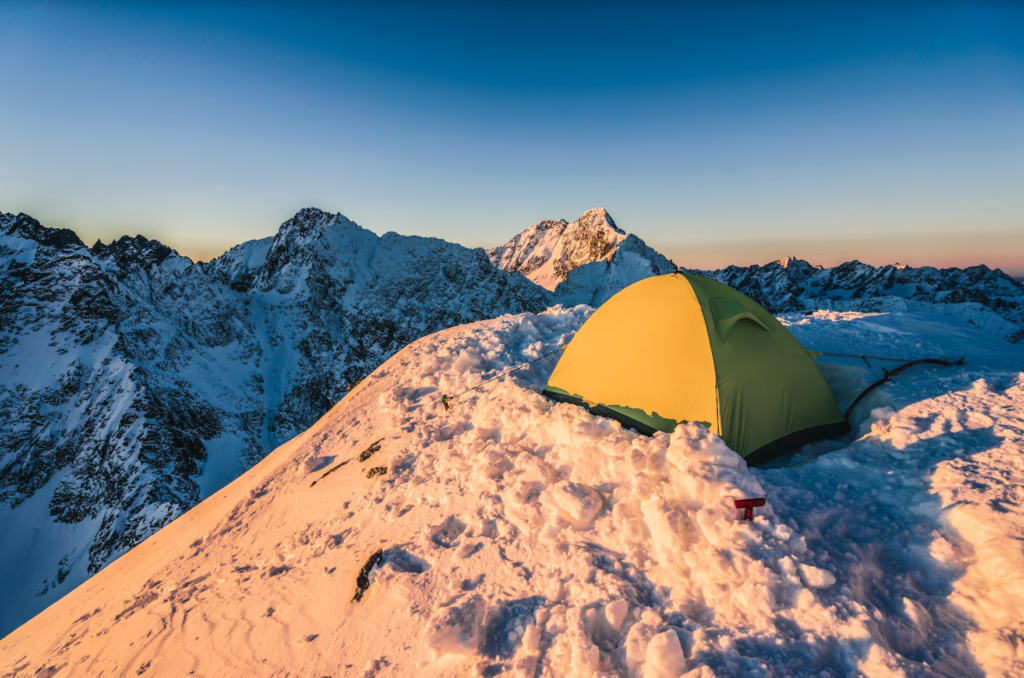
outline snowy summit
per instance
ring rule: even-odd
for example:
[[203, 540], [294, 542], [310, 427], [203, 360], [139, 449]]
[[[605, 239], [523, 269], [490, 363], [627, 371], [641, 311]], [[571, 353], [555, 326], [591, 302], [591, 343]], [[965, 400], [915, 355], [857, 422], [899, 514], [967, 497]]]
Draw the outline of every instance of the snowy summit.
[[582, 303], [597, 306], [628, 285], [649, 276], [675, 272], [678, 267], [634, 234], [628, 234], [619, 228], [605, 209], [596, 208], [586, 212], [573, 222], [547, 220], [538, 223], [519, 234], [503, 246], [486, 251], [495, 266], [503, 270], [524, 275], [536, 284], [554, 292], [554, 300], [567, 306]]
[[585, 264], [610, 258], [628, 234], [618, 228], [606, 210], [602, 208], [590, 209], [571, 223], [564, 220], [547, 220], [539, 222], [517, 235], [503, 246], [487, 250], [488, 255], [496, 266], [510, 272], [518, 272], [544, 288], [553, 292], [560, 282], [564, 281], [571, 270]]

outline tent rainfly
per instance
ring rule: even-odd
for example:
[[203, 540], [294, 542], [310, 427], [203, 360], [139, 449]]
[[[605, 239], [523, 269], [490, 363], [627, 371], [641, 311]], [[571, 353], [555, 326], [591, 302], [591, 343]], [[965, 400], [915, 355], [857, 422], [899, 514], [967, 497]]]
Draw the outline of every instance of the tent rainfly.
[[809, 442], [846, 433], [850, 429], [811, 356], [773, 315], [739, 291], [713, 280], [689, 274], [675, 273], [644, 279], [620, 291], [592, 314], [565, 350], [543, 393], [551, 399], [584, 406], [595, 414], [618, 420], [625, 426], [651, 436], [657, 431], [671, 432], [680, 422], [701, 422], [751, 464], [761, 463]]

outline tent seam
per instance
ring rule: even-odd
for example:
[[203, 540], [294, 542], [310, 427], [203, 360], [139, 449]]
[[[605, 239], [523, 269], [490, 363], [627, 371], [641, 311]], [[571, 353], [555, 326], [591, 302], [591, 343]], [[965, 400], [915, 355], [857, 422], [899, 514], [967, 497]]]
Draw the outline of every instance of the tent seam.
[[[715, 413], [717, 420], [715, 423], [717, 429], [716, 434], [722, 437], [724, 434], [719, 396], [717, 362], [715, 352], [712, 346], [710, 335], [712, 328], [708, 326], [708, 315], [687, 274], [679, 273], [678, 275], [685, 281], [687, 286], [697, 305], [705, 322], [707, 347], [711, 360], [714, 378], [715, 400]], [[716, 326], [713, 331], [718, 331]]]

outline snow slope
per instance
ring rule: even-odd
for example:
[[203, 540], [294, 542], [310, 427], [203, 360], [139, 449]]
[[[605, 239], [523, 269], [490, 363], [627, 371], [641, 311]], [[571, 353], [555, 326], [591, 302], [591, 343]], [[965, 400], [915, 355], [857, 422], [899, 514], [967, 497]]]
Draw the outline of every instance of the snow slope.
[[521, 276], [494, 269], [485, 253], [436, 239], [374, 233], [337, 214], [306, 208], [284, 223], [275, 237], [241, 244], [213, 262], [197, 265], [163, 245], [140, 236], [87, 247], [72, 231], [47, 228], [27, 215], [0, 214], [0, 541], [0, 578], [0, 635], [10, 631], [120, 555], [235, 478], [283, 442], [309, 428], [359, 380], [412, 340], [440, 329], [509, 312], [545, 309], [551, 295]]
[[[383, 364], [309, 430], [283, 445], [247, 473], [132, 550], [0, 643], [0, 676], [40, 675], [593, 676], [923, 675], [1010, 676], [1024, 673], [1024, 583], [1023, 351], [956, 319], [926, 314], [817, 313], [782, 317], [805, 346], [828, 351], [969, 355], [964, 368], [916, 367], [874, 394], [854, 418], [861, 429], [846, 440], [826, 441], [762, 470], [751, 470], [717, 438], [696, 423], [647, 439], [568, 404], [553, 404], [538, 394], [555, 357], [457, 399], [446, 413], [439, 401], [567, 342], [591, 311], [579, 307], [508, 316], [457, 327], [418, 340]], [[879, 375], [878, 367], [837, 358], [822, 369], [840, 401]], [[360, 603], [353, 601], [358, 571], [379, 548], [383, 556]], [[744, 495], [768, 497], [753, 522], [741, 521], [731, 501]]]

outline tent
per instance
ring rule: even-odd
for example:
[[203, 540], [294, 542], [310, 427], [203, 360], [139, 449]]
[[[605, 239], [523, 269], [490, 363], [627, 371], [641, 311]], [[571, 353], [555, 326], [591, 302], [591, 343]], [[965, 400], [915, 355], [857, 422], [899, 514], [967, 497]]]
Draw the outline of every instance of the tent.
[[811, 356], [774, 316], [742, 293], [722, 283], [697, 275], [676, 273], [644, 279], [620, 291], [592, 314], [564, 351], [543, 393], [553, 400], [578, 404], [645, 434], [673, 430], [678, 423], [694, 421], [704, 424], [751, 464], [757, 464], [811, 441], [843, 434], [850, 429]]

